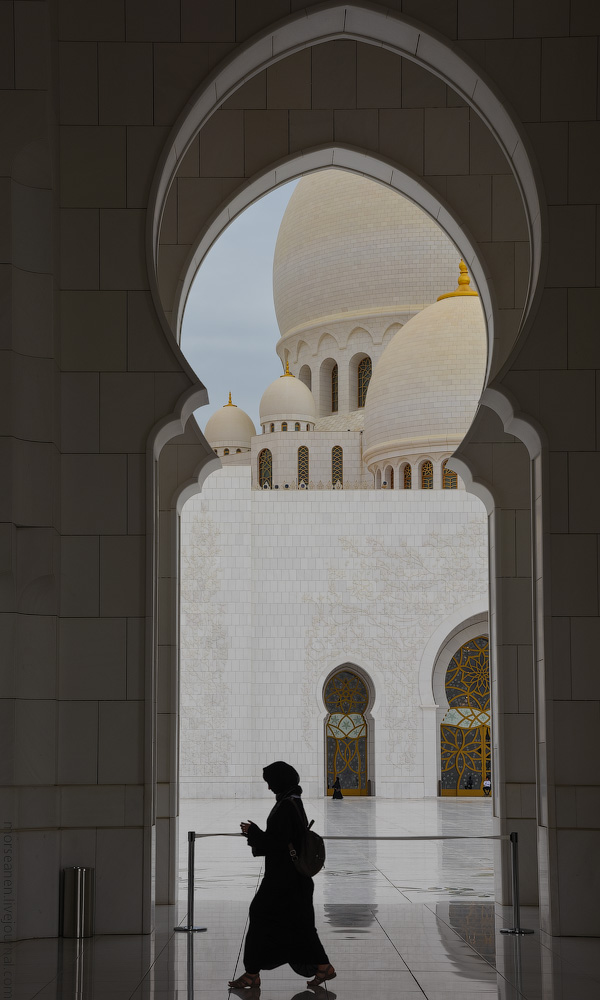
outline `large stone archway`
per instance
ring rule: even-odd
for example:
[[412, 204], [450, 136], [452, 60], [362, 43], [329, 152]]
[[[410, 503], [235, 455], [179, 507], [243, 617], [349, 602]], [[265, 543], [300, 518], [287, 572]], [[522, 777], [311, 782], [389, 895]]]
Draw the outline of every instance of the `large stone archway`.
[[[484, 76], [431, 33], [419, 31], [413, 23], [371, 7], [330, 5], [301, 18], [290, 17], [276, 32], [264, 33], [218, 68], [196, 94], [172, 132], [155, 175], [146, 229], [151, 291], [167, 337], [177, 340], [187, 292], [201, 259], [222, 230], [252, 201], [292, 177], [329, 166], [357, 171], [410, 196], [443, 226], [469, 261], [481, 291], [490, 333], [488, 379], [503, 366], [526, 326], [535, 299], [543, 252], [542, 216], [533, 167], [525, 139]], [[170, 806], [157, 820], [160, 902], [176, 898], [177, 716], [171, 712], [158, 735], [158, 759], [170, 762], [162, 769], [160, 801]], [[380, 54], [385, 48], [390, 79], [408, 76], [404, 63], [419, 67], [418, 87], [444, 86], [444, 108], [430, 108], [425, 99], [389, 108], [390, 97], [377, 106], [377, 76], [369, 52]], [[401, 131], [407, 116], [419, 116], [419, 136], [424, 150], [438, 151], [415, 158], [409, 135]], [[330, 76], [321, 83], [321, 102], [333, 106], [315, 109], [315, 79], [320, 69], [314, 53], [327, 51]], [[382, 146], [382, 127], [394, 111], [397, 139], [392, 157]], [[498, 796], [497, 830], [504, 833], [510, 820], [504, 796]], [[532, 717], [527, 715], [528, 778], [534, 765]], [[296, 109], [304, 78], [311, 81], [309, 107]], [[305, 112], [302, 148], [293, 147], [299, 111]], [[354, 97], [340, 97], [340, 82], [354, 74]], [[170, 690], [177, 691], [177, 648], [172, 646]], [[491, 514], [498, 500], [499, 484], [490, 482], [487, 494]], [[333, 141], [323, 142], [323, 111], [331, 124]], [[509, 899], [508, 879], [499, 877], [498, 899]], [[269, 102], [269, 73], [277, 72], [277, 95]], [[530, 869], [537, 869], [535, 840], [528, 838]], [[497, 773], [503, 781], [502, 742], [497, 749]], [[479, 217], [482, 197], [490, 212], [486, 222]], [[529, 888], [528, 903], [537, 901], [535, 879]], [[161, 546], [171, 564], [176, 564], [176, 552]], [[175, 545], [178, 531], [170, 525], [167, 538]], [[176, 489], [170, 504], [175, 518], [178, 504]], [[166, 599], [176, 612], [175, 593]], [[347, 45], [354, 48], [349, 68]], [[336, 110], [335, 101], [351, 105]], [[377, 128], [368, 127], [377, 117]]]

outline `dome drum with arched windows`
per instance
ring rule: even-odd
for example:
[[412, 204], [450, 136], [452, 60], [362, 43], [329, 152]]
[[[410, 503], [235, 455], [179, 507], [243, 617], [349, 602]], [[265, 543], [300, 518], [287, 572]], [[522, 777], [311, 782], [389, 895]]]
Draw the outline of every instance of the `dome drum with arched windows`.
[[[300, 424], [302, 428], [313, 430], [316, 418], [316, 410], [314, 398], [310, 389], [290, 372], [288, 363], [286, 363], [286, 369], [283, 375], [269, 385], [262, 396], [259, 409], [260, 421], [264, 433], [271, 430], [270, 424], [275, 424], [273, 430], [287, 430], [294, 429], [296, 423]], [[281, 427], [284, 422], [287, 426]]]
[[251, 440], [256, 434], [256, 429], [252, 420], [242, 409], [232, 402], [232, 395], [230, 391], [228, 402], [213, 414], [208, 421], [205, 428], [204, 434], [209, 444], [220, 457], [224, 455], [245, 453], [251, 450]]

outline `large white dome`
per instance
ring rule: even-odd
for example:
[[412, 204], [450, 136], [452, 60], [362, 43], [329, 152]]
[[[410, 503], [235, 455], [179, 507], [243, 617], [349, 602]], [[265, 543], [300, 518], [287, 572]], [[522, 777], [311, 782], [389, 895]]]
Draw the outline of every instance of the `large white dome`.
[[253, 421], [244, 411], [231, 402], [231, 393], [229, 393], [229, 402], [214, 413], [207, 422], [204, 434], [211, 447], [216, 448], [224, 447], [250, 449], [251, 445], [251, 438], [257, 434]]
[[436, 452], [453, 451], [461, 442], [473, 419], [484, 382], [487, 349], [485, 320], [479, 297], [465, 289], [465, 268], [460, 280], [462, 291], [445, 296], [415, 316], [394, 336], [375, 367], [366, 397], [363, 458], [370, 469], [378, 462], [397, 459], [420, 452], [430, 455]]
[[314, 398], [309, 388], [302, 382], [293, 376], [286, 366], [286, 372], [267, 387], [261, 399], [259, 410], [261, 424], [279, 421], [295, 420], [314, 424], [316, 417], [316, 408]]
[[383, 185], [349, 172], [331, 169], [317, 172], [301, 179], [291, 197], [280, 227], [274, 256], [273, 279], [275, 309], [282, 337], [318, 322], [332, 322], [353, 313], [414, 312], [435, 301], [441, 288], [452, 287], [455, 278], [457, 251], [442, 229], [415, 204]]

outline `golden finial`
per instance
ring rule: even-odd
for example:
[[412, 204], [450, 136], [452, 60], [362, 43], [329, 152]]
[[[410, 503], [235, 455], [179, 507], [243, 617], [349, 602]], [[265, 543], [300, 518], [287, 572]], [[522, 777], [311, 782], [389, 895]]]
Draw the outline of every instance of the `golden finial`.
[[289, 362], [286, 358], [286, 366], [285, 370], [284, 375], [280, 376], [281, 377], [289, 376], [290, 377], [294, 377], [292, 373], [289, 370]]
[[228, 403], [224, 405], [227, 406], [232, 406], [236, 407], [238, 405], [232, 403], [232, 394], [230, 390], [229, 392], [229, 396]]
[[461, 259], [459, 263], [459, 272], [458, 285], [455, 291], [448, 293], [439, 296], [437, 301], [450, 297], [469, 295], [470, 296], [476, 296], [479, 294], [475, 290], [470, 288], [470, 278], [467, 266], [463, 260]]

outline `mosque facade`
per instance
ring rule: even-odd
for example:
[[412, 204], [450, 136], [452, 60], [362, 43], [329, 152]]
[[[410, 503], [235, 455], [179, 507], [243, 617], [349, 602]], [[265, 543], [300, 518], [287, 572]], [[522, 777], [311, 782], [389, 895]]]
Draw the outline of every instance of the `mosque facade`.
[[309, 796], [327, 794], [338, 773], [346, 794], [417, 798], [442, 794], [480, 794], [489, 768], [489, 680], [477, 697], [465, 694], [465, 676], [487, 673], [488, 614], [487, 517], [482, 502], [468, 493], [450, 463], [473, 418], [486, 371], [486, 328], [479, 297], [453, 244], [433, 220], [409, 200], [355, 174], [329, 170], [304, 177], [294, 191], [280, 227], [274, 259], [274, 300], [281, 335], [276, 347], [284, 371], [261, 395], [259, 429], [231, 399], [209, 419], [204, 433], [222, 465], [183, 508], [181, 558], [181, 793], [183, 797], [262, 796], [261, 761], [282, 758], [293, 760]]

